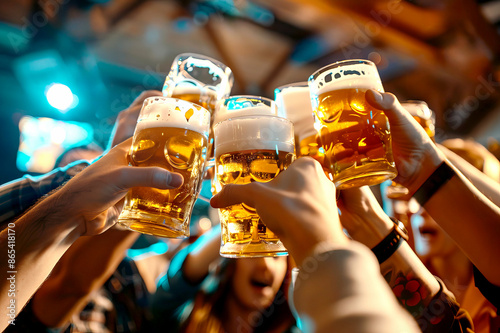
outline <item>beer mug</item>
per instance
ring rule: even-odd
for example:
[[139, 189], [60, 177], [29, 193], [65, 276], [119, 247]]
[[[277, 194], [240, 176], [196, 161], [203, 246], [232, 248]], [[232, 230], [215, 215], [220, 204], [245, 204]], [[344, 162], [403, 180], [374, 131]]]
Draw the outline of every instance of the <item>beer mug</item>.
[[[424, 129], [431, 139], [434, 141], [435, 129], [435, 120], [433, 112], [429, 108], [426, 102], [417, 100], [409, 100], [400, 103]], [[386, 188], [386, 196], [390, 199], [397, 199], [408, 194], [408, 189], [401, 185], [394, 182]]]
[[297, 157], [306, 156], [312, 157], [323, 164], [324, 160], [324, 153], [323, 148], [317, 143], [317, 132], [315, 128], [315, 120], [313, 114], [309, 89], [307, 82], [299, 82], [277, 87], [274, 92], [276, 105], [280, 111], [293, 123], [294, 127], [296, 150]]
[[[252, 182], [269, 182], [294, 161], [294, 141], [293, 124], [285, 118], [276, 116], [277, 110], [274, 101], [259, 97], [230, 97], [218, 111], [221, 121], [214, 125], [215, 141], [215, 172], [217, 192], [227, 184], [246, 184]], [[238, 204], [219, 210], [221, 225], [221, 243], [220, 254], [224, 257], [259, 257], [288, 255], [287, 251], [277, 236], [262, 222], [254, 209], [244, 204]]]
[[320, 143], [324, 150], [324, 166], [330, 170], [335, 184], [338, 189], [342, 189], [367, 185], [375, 185], [396, 177], [397, 173], [392, 153], [391, 137], [388, 119], [382, 111], [374, 108], [365, 100], [365, 93], [369, 88], [384, 92], [376, 66], [372, 62], [365, 60], [347, 60], [334, 63], [322, 68], [311, 75], [308, 81], [313, 109], [318, 120], [318, 133]]
[[174, 60], [170, 71], [165, 81], [163, 89], [163, 95], [188, 101], [202, 106], [208, 110], [213, 115], [217, 101], [221, 100], [229, 96], [234, 80], [231, 69], [222, 63], [209, 57], [202, 55], [190, 53], [184, 53], [178, 55]]
[[430, 138], [434, 141], [435, 131], [435, 117], [433, 112], [428, 106], [426, 102], [418, 100], [408, 100], [400, 103], [424, 129]]
[[184, 238], [189, 236], [189, 222], [192, 210], [203, 178], [208, 144], [208, 135], [210, 127], [210, 112], [201, 106], [178, 99], [162, 97], [150, 97], [145, 100], [139, 116], [129, 154], [129, 163], [133, 166], [150, 166], [161, 167], [169, 171], [181, 174], [185, 180], [181, 188], [162, 190], [153, 188], [139, 187], [130, 189], [126, 196], [123, 209], [118, 219], [119, 224], [131, 230], [162, 237], [175, 238]]

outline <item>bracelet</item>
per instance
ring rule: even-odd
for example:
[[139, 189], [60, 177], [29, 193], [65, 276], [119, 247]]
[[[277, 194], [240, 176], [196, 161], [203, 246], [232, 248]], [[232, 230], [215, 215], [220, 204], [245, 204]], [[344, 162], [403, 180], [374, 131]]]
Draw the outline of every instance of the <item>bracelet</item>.
[[424, 206], [431, 197], [444, 185], [455, 175], [455, 171], [445, 162], [443, 162], [420, 187], [413, 196], [420, 205], [420, 206]]
[[372, 248], [372, 251], [375, 255], [380, 265], [381, 264], [393, 255], [402, 243], [404, 241], [408, 241], [408, 232], [405, 227], [403, 223], [393, 218], [390, 219], [394, 222], [394, 226], [390, 233], [378, 244]]

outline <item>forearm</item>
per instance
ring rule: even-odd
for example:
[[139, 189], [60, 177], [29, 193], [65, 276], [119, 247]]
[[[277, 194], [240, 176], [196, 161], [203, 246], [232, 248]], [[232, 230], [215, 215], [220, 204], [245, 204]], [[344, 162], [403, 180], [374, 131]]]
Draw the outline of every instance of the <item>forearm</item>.
[[[1, 298], [0, 305], [2, 312], [6, 311], [8, 306], [14, 303], [16, 316], [47, 277], [63, 254], [81, 234], [79, 226], [81, 222], [77, 218], [71, 219], [59, 214], [63, 210], [56, 196], [51, 196], [37, 205], [37, 210], [31, 210], [19, 219], [15, 224], [14, 230], [15, 234], [14, 244], [15, 256], [14, 263], [9, 263], [6, 258], [0, 264], [0, 268], [11, 280], [2, 279], [0, 286], [0, 292]], [[8, 246], [9, 228], [3, 231], [0, 236], [0, 253], [7, 253], [13, 248]], [[4, 329], [7, 322], [2, 319], [0, 329]], [[3, 314], [3, 318], [8, 317]]]
[[496, 205], [500, 207], [500, 183], [499, 183], [477, 169], [472, 165], [458, 155], [448, 150], [444, 150], [445, 153], [448, 159], [462, 174], [466, 176], [469, 181], [482, 193], [491, 201]]
[[[46, 194], [57, 188], [63, 184], [76, 174], [90, 164], [84, 161], [79, 161], [69, 165], [64, 168], [58, 168], [47, 174], [36, 177], [25, 176], [0, 186], [0, 223], [4, 223], [19, 216]], [[17, 195], [11, 195], [15, 193]]]
[[[380, 274], [378, 265], [374, 256], [362, 245], [352, 242], [325, 253], [319, 253], [306, 259], [298, 275], [294, 292], [294, 302], [300, 318], [304, 321], [306, 331], [326, 332], [419, 332], [418, 326], [406, 312], [398, 305], [391, 291]], [[313, 272], [310, 267], [315, 267]]]
[[[381, 266], [381, 273], [389, 283], [392, 290], [403, 307], [414, 317], [419, 325], [422, 332], [430, 333], [439, 332], [468, 332], [472, 327], [472, 321], [468, 315], [464, 315], [465, 310], [461, 309], [454, 296], [446, 287], [444, 283], [440, 282], [431, 274], [417, 257], [406, 242], [403, 242], [397, 251], [386, 261]], [[441, 310], [436, 311], [437, 307]]]
[[414, 318], [420, 317], [433, 298], [438, 294], [440, 287], [435, 278], [422, 263], [406, 242], [403, 242], [394, 254], [381, 264], [380, 268], [382, 274], [386, 280], [402, 306], [410, 312]]
[[[400, 303], [416, 318], [419, 316], [432, 299], [440, 290], [438, 282], [436, 280], [425, 267], [406, 242], [401, 240], [402, 243], [392, 255], [379, 266], [382, 274], [397, 297]], [[369, 217], [356, 216], [361, 220], [353, 231], [351, 236], [356, 240], [364, 244], [369, 248], [373, 248], [389, 235], [394, 228], [394, 224], [388, 216], [381, 213], [378, 209], [374, 209]]]
[[460, 172], [456, 170], [456, 174], [447, 182], [425, 203], [424, 208], [432, 217], [455, 241], [469, 258], [491, 283], [500, 285], [500, 268], [497, 264], [497, 255], [500, 251], [500, 243], [498, 239], [500, 224], [500, 208], [496, 206], [468, 181]]
[[113, 228], [100, 235], [84, 237], [77, 240], [63, 256], [51, 275], [34, 296], [33, 301], [33, 311], [39, 320], [49, 327], [60, 327], [68, 322], [71, 316], [79, 311], [87, 304], [90, 293], [102, 286], [115, 270], [123, 258], [127, 249], [133, 244], [139, 234], [132, 232]]
[[182, 267], [183, 274], [186, 280], [192, 283], [197, 283], [205, 278], [208, 273], [210, 265], [215, 261], [219, 260], [220, 256], [219, 252], [220, 248], [220, 232], [217, 227], [215, 227], [196, 241], [193, 245], [193, 249], [186, 258], [186, 259]]

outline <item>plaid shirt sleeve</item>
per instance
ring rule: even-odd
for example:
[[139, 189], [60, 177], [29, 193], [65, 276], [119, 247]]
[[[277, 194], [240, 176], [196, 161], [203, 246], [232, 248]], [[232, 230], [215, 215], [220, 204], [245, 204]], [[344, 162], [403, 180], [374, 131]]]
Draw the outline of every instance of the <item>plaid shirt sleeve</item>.
[[76, 161], [63, 168], [59, 168], [55, 169], [49, 173], [40, 176], [34, 177], [27, 175], [19, 179], [12, 181], [0, 186], [0, 229], [3, 229], [5, 223], [24, 212], [30, 207], [37, 202], [37, 200], [66, 182], [90, 164], [86, 161]]

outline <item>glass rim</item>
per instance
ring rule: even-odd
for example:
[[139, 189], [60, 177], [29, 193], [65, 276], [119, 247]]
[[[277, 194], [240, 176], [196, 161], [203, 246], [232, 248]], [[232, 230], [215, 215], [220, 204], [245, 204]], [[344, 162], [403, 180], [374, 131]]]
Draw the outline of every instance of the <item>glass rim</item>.
[[281, 117], [279, 116], [267, 114], [267, 115], [261, 114], [263, 115], [245, 115], [237, 116], [225, 119], [218, 122], [212, 126], [215, 132], [215, 128], [222, 124], [222, 123], [234, 120], [245, 119], [251, 119], [264, 117], [265, 118], [276, 118], [283, 121], [291, 124], [293, 129], [294, 125], [293, 122], [286, 118]]
[[142, 109], [145, 105], [147, 101], [158, 99], [156, 100], [161, 100], [164, 102], [168, 102], [170, 99], [174, 103], [180, 102], [185, 104], [189, 104], [193, 105], [197, 107], [196, 109], [199, 111], [204, 110], [201, 112], [208, 113], [211, 117], [211, 115], [210, 111], [205, 108], [201, 105], [192, 102], [177, 98], [164, 96], [150, 96], [152, 97], [147, 97], [144, 101], [142, 105], [141, 110], [142, 112]]
[[286, 88], [299, 87], [308, 87], [308, 82], [306, 81], [298, 81], [300, 82], [296, 82], [283, 85], [279, 86], [274, 89], [274, 93], [276, 97], [276, 91], [278, 91], [280, 92]]
[[311, 74], [308, 79], [307, 82], [314, 80], [317, 75], [329, 69], [338, 68], [338, 67], [346, 65], [363, 64], [369, 65], [374, 67], [377, 68], [374, 62], [371, 61], [366, 59], [345, 59], [347, 60], [342, 60], [334, 62], [320, 68]]
[[227, 101], [234, 100], [241, 98], [244, 98], [252, 100], [252, 99], [256, 100], [267, 101], [265, 102], [270, 102], [270, 107], [272, 104], [276, 104], [274, 100], [263, 96], [253, 95], [231, 95], [221, 100], [221, 104], [224, 105], [225, 105]]
[[232, 75], [232, 71], [229, 66], [218, 60], [209, 56], [197, 53], [187, 52], [185, 53], [181, 53], [177, 55], [172, 63], [173, 64], [175, 64], [177, 59], [179, 59], [183, 57], [192, 57], [201, 59], [205, 60], [209, 60], [220, 67], [224, 69], [229, 69]]

